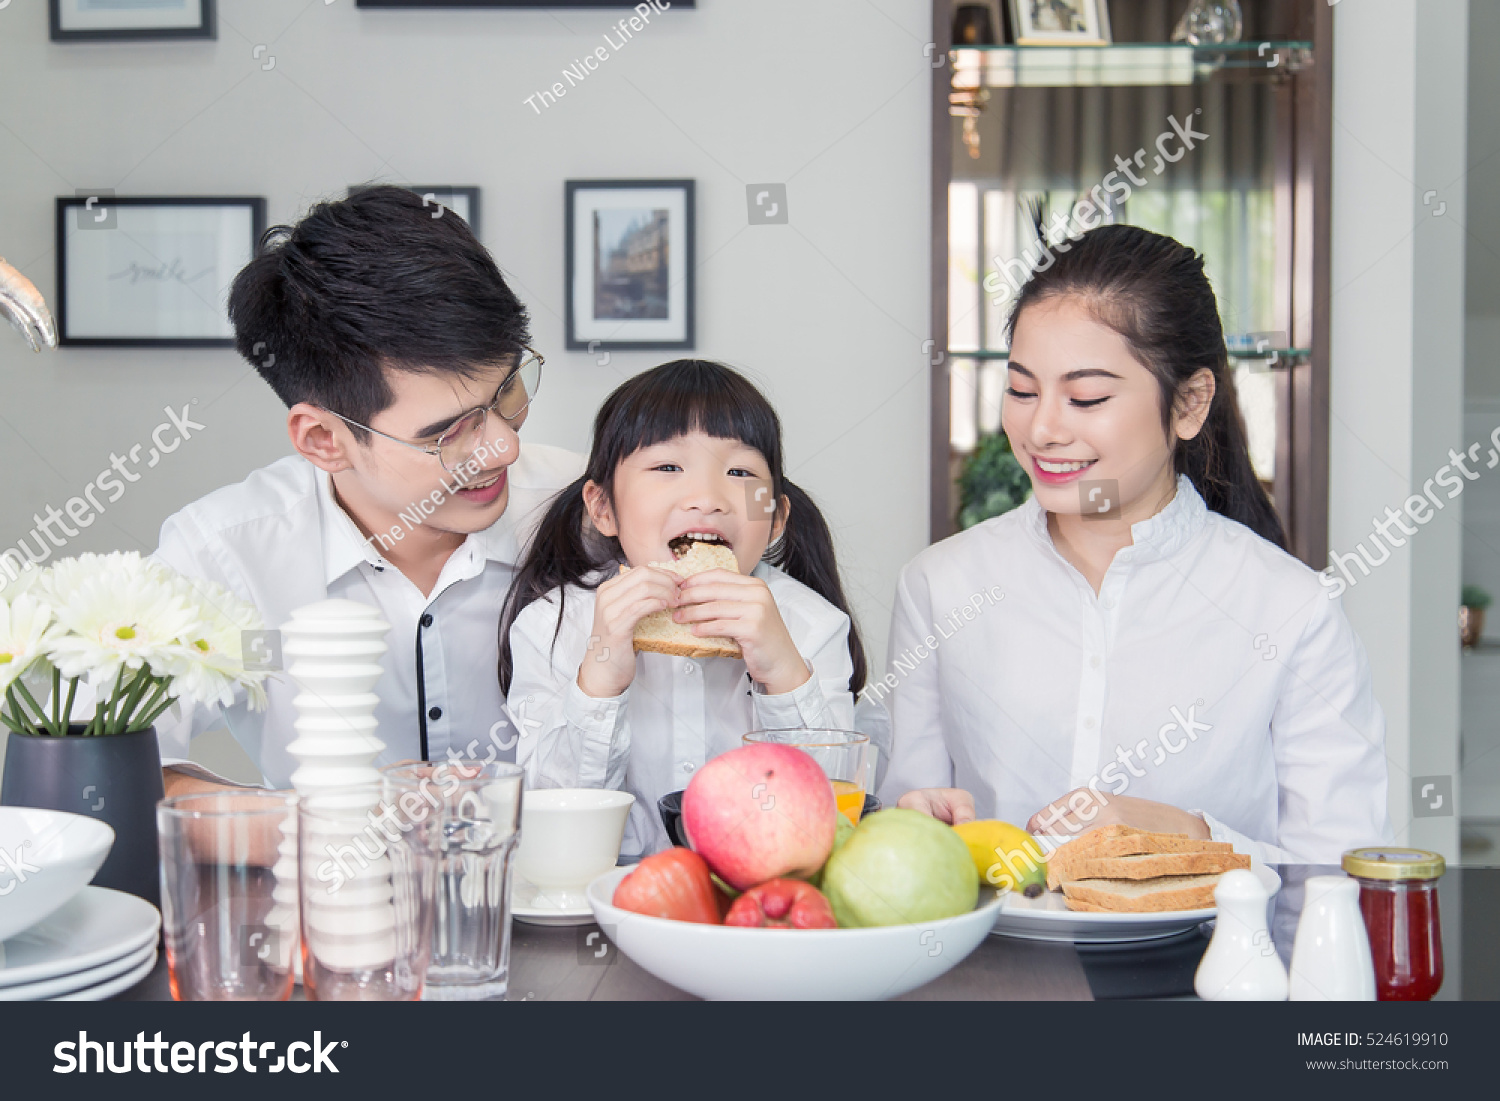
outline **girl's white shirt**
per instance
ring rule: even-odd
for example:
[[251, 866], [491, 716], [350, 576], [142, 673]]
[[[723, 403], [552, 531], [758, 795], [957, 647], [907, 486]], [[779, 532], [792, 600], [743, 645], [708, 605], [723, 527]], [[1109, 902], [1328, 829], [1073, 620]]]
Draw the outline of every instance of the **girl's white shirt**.
[[1097, 593], [1056, 548], [1037, 499], [926, 549], [900, 573], [886, 675], [871, 674], [872, 692], [890, 698], [895, 732], [892, 760], [879, 794], [888, 806], [910, 788], [957, 786], [974, 794], [978, 815], [1023, 824], [1042, 807], [1079, 787], [1164, 802], [1202, 815], [1215, 837], [1268, 862], [1336, 863], [1346, 848], [1389, 840], [1385, 727], [1362, 644], [1318, 574], [1240, 524], [1208, 509], [1188, 478], [1179, 476], [1176, 497], [1156, 516], [1131, 526], [1133, 544], [1117, 552]]
[[684, 788], [704, 762], [739, 745], [748, 730], [806, 728], [854, 729], [854, 700], [848, 688], [853, 663], [848, 650], [849, 617], [808, 587], [763, 561], [751, 573], [766, 582], [792, 639], [813, 674], [803, 686], [784, 694], [768, 694], [750, 680], [744, 661], [736, 658], [684, 658], [655, 653], [637, 653], [635, 680], [622, 694], [611, 698], [590, 698], [576, 684], [582, 662], [593, 659], [591, 636], [596, 593], [578, 586], [568, 586], [559, 631], [556, 589], [523, 609], [511, 629], [514, 674], [506, 703], [520, 734], [516, 760], [526, 769], [528, 787], [625, 789], [635, 795], [621, 852], [623, 858], [645, 855], [671, 846], [656, 806], [661, 796]]

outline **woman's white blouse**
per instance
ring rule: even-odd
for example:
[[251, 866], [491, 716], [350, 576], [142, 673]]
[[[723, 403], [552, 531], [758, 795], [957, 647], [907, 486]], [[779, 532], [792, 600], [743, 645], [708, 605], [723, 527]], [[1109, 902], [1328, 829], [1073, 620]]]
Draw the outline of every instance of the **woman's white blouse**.
[[848, 650], [849, 617], [813, 591], [777, 568], [761, 562], [752, 573], [766, 582], [792, 639], [814, 674], [804, 685], [786, 694], [767, 694], [751, 681], [742, 659], [721, 657], [693, 659], [654, 653], [637, 653], [635, 680], [620, 696], [600, 699], [586, 695], [577, 685], [578, 670], [589, 654], [596, 593], [580, 587], [568, 588], [560, 631], [557, 618], [558, 589], [525, 608], [512, 626], [513, 678], [506, 704], [521, 734], [516, 754], [531, 787], [604, 787], [627, 790], [635, 795], [621, 852], [626, 857], [648, 854], [670, 846], [656, 806], [661, 795], [685, 788], [694, 771], [714, 756], [740, 746], [743, 734], [753, 729], [854, 728], [854, 701], [848, 687], [853, 664]]
[[910, 788], [957, 786], [975, 795], [978, 814], [1024, 825], [1032, 814], [1077, 787], [1153, 800], [1201, 813], [1216, 837], [1269, 862], [1336, 863], [1344, 849], [1389, 839], [1383, 714], [1375, 698], [1363, 647], [1318, 574], [1244, 527], [1209, 510], [1188, 479], [1180, 476], [1176, 496], [1160, 514], [1132, 526], [1133, 544], [1117, 552], [1098, 593], [1056, 550], [1037, 500], [928, 548], [901, 571], [885, 678], [873, 690], [889, 692], [896, 735], [891, 762], [880, 793], [887, 806]]

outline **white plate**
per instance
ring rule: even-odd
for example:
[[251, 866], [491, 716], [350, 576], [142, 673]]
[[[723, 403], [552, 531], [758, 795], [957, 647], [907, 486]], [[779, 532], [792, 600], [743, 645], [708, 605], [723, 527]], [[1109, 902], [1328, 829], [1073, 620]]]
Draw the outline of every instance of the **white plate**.
[[[1153, 940], [1180, 935], [1201, 923], [1215, 919], [1217, 908], [1149, 913], [1100, 913], [1068, 910], [1062, 892], [1047, 891], [1033, 900], [1013, 891], [1006, 893], [992, 932], [997, 935], [1033, 940], [1079, 943], [1119, 943]], [[1259, 877], [1272, 897], [1279, 891], [1282, 882], [1276, 871], [1255, 860], [1250, 869]]]
[[629, 869], [617, 868], [590, 883], [588, 895], [602, 930], [624, 955], [657, 978], [702, 998], [740, 1000], [875, 1000], [895, 997], [930, 982], [963, 960], [983, 941], [999, 910], [1000, 900], [992, 889], [982, 889], [977, 908], [956, 917], [928, 922], [871, 928], [798, 930], [729, 927], [670, 920], [621, 910], [611, 905], [614, 891]]
[[90, 884], [44, 921], [0, 944], [0, 988], [63, 976], [107, 963], [156, 942], [161, 918], [155, 907], [136, 896]]
[[537, 887], [518, 874], [514, 878], [510, 913], [513, 919], [528, 924], [555, 927], [590, 925], [595, 921], [594, 913], [584, 891], [562, 893]]
[[123, 975], [99, 985], [58, 997], [55, 1001], [102, 1001], [131, 988], [150, 974], [156, 964], [156, 952], [153, 946], [150, 956], [137, 968]]
[[0, 896], [0, 941], [19, 935], [57, 911], [88, 884], [105, 860], [116, 837], [112, 828], [102, 821], [72, 813], [37, 808], [0, 806], [0, 850], [19, 858], [21, 870], [19, 875], [0, 862], [0, 877], [5, 878], [4, 896]]
[[116, 960], [57, 978], [0, 988], [0, 1001], [36, 1001], [50, 999], [101, 984], [122, 974], [136, 969], [147, 960], [156, 961], [157, 950], [154, 942], [136, 951], [128, 953]]

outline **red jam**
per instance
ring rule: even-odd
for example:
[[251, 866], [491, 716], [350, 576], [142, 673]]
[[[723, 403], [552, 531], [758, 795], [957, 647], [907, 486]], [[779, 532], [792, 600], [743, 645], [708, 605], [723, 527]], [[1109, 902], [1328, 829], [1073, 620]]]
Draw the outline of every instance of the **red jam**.
[[1354, 850], [1344, 856], [1344, 868], [1360, 883], [1360, 907], [1370, 941], [1378, 1000], [1429, 1000], [1439, 991], [1443, 980], [1443, 962], [1437, 884], [1444, 868], [1442, 856], [1419, 850], [1374, 849]]

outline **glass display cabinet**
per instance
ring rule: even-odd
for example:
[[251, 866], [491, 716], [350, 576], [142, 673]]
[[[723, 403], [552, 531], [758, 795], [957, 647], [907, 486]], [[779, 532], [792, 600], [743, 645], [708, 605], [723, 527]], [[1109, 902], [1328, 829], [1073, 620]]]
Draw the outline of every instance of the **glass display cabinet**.
[[952, 45], [952, 0], [934, 2], [934, 40], [948, 62], [934, 70], [932, 320], [935, 346], [947, 354], [932, 356], [932, 539], [939, 539], [985, 516], [984, 502], [974, 500], [975, 454], [998, 432], [1005, 373], [1004, 325], [1012, 294], [1040, 253], [1037, 224], [1053, 227], [1058, 240], [1080, 210], [1092, 221], [1131, 223], [1173, 236], [1203, 253], [1219, 304], [1254, 464], [1282, 516], [1293, 553], [1317, 570], [1326, 564], [1328, 459], [1328, 247], [1331, 144], [1331, 17], [1326, 4], [1312, 0], [1242, 0], [1244, 36], [1233, 44], [1192, 46], [1168, 41], [1189, 0], [1114, 0], [1108, 5], [1114, 43], [1101, 46]]

